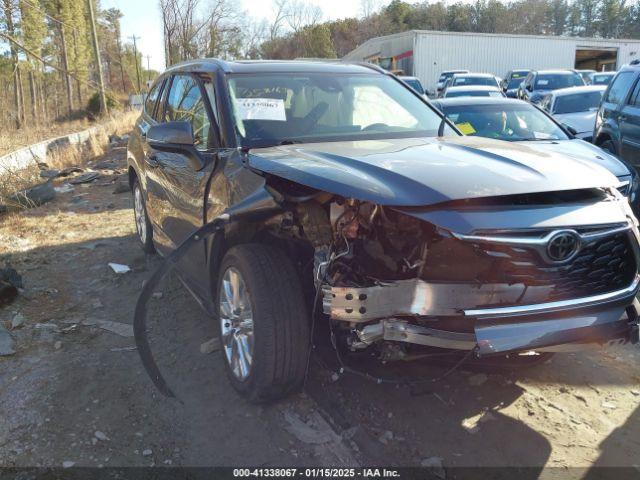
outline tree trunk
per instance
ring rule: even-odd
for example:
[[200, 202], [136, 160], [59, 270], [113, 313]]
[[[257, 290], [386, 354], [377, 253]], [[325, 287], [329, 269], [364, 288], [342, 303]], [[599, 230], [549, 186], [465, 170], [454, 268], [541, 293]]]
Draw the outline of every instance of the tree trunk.
[[34, 123], [38, 123], [37, 106], [37, 98], [36, 89], [35, 78], [33, 70], [29, 70], [29, 84], [30, 90], [31, 108], [31, 112], [32, 118]]
[[61, 48], [62, 58], [62, 62], [65, 73], [63, 74], [64, 78], [67, 98], [68, 111], [69, 117], [73, 112], [74, 108], [73, 97], [72, 85], [71, 78], [69, 74], [69, 67], [65, 34], [64, 29], [61, 25], [59, 29], [60, 33]]
[[17, 68], [17, 73], [19, 92], [19, 113], [22, 125], [24, 125], [26, 119], [25, 104], [24, 88], [23, 87], [22, 72], [18, 63]]
[[[13, 91], [15, 115], [15, 125], [18, 130], [23, 127], [23, 119], [20, 115], [20, 83], [18, 61], [18, 54], [15, 45], [11, 42], [10, 49], [13, 71]], [[3, 0], [4, 11], [7, 30], [8, 33], [13, 39], [15, 32], [13, 21], [13, 9], [11, 0]]]

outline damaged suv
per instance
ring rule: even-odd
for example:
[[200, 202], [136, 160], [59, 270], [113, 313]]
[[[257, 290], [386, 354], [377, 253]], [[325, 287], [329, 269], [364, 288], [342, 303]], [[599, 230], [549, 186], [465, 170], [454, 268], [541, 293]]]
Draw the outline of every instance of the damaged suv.
[[161, 75], [151, 90], [128, 145], [128, 162], [137, 231], [143, 248], [167, 256], [189, 247], [177, 261], [178, 274], [190, 291], [218, 321], [225, 364], [233, 387], [256, 402], [281, 396], [300, 386], [305, 374], [313, 329], [328, 326], [335, 347], [342, 352], [373, 351], [387, 357], [431, 347], [472, 352], [479, 356], [536, 351], [557, 351], [577, 346], [639, 339], [635, 296], [638, 290], [638, 227], [627, 201], [617, 190], [618, 180], [598, 164], [527, 145], [463, 136], [426, 101], [393, 76], [371, 65], [303, 62], [226, 62], [206, 59], [179, 64]]

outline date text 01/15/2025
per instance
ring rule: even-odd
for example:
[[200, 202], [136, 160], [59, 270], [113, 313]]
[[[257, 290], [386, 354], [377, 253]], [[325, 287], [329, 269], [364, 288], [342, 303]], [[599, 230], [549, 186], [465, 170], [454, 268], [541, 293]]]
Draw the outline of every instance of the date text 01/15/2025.
[[311, 478], [396, 478], [400, 476], [397, 470], [382, 468], [307, 468], [303, 469], [291, 468], [242, 468], [233, 470], [233, 474], [234, 478], [251, 477], [280, 478], [292, 478], [296, 477]]

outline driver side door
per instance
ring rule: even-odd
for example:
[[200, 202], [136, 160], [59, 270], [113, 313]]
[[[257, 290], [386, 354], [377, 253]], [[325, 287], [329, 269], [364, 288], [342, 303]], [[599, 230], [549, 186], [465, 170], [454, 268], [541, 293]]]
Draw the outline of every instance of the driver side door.
[[[210, 81], [188, 73], [179, 73], [172, 76], [166, 99], [162, 122], [177, 121], [186, 121], [191, 125], [201, 166], [191, 158], [192, 153], [185, 151], [160, 151], [150, 147], [150, 158], [155, 159], [154, 174], [158, 183], [162, 185], [161, 195], [156, 206], [156, 222], [163, 234], [157, 242], [157, 246], [164, 255], [176, 248], [196, 230], [203, 225], [207, 183], [216, 164], [218, 140], [217, 127], [211, 110], [215, 107], [213, 88]], [[206, 259], [204, 242], [195, 246], [178, 264], [180, 272], [190, 280], [189, 285], [200, 295], [206, 297], [207, 284]]]

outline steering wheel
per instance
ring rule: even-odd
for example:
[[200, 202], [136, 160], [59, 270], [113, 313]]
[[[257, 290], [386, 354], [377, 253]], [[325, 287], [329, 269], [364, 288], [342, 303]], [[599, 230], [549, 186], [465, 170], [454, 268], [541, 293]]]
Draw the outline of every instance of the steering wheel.
[[325, 114], [329, 107], [329, 105], [325, 102], [319, 102], [300, 122], [300, 131], [303, 133], [308, 133], [312, 128], [316, 126], [321, 117]]
[[363, 131], [378, 130], [382, 129], [386, 129], [390, 126], [384, 123], [374, 123], [367, 126], [360, 131]]

